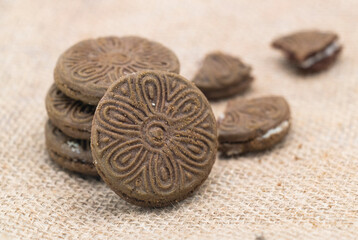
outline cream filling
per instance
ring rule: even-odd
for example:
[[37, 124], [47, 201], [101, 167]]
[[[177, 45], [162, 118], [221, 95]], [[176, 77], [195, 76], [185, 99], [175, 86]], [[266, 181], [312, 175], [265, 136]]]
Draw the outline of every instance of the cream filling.
[[333, 55], [340, 47], [339, 43], [336, 41], [329, 45], [322, 51], [321, 51], [310, 57], [305, 60], [301, 65], [302, 68], [308, 68], [312, 66], [318, 62], [324, 59]]
[[69, 140], [68, 142], [67, 140], [67, 145], [70, 147], [71, 151], [76, 153], [79, 154], [80, 154], [80, 151], [79, 144], [75, 142]]
[[[289, 120], [286, 120], [276, 127], [269, 130], [263, 135], [257, 138], [258, 141], [262, 141], [271, 137], [271, 136], [279, 134], [285, 131], [286, 131], [290, 124], [289, 125]], [[234, 149], [231, 149], [225, 152], [227, 156], [237, 155], [242, 153], [244, 149], [243, 146], [240, 145], [236, 145], [238, 146]], [[242, 144], [245, 144], [245, 142], [242, 142]], [[238, 143], [236, 144], [241, 144], [239, 143]], [[235, 144], [234, 142], [233, 144]]]
[[257, 139], [262, 140], [270, 138], [273, 135], [279, 134], [284, 131], [289, 127], [289, 121], [286, 120], [276, 127], [269, 130], [262, 136]]

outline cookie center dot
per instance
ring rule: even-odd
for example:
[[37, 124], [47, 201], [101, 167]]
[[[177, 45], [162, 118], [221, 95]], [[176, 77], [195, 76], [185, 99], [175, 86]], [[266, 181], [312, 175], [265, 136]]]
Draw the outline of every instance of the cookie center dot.
[[160, 126], [154, 126], [150, 128], [148, 132], [150, 136], [150, 138], [154, 141], [159, 142], [163, 140], [164, 136], [164, 132], [165, 130]]
[[151, 117], [153, 118], [149, 118], [143, 123], [142, 128], [142, 138], [149, 147], [159, 149], [157, 148], [162, 148], [165, 144], [167, 140], [169, 132], [169, 127], [167, 121], [165, 121], [165, 119], [158, 117]]

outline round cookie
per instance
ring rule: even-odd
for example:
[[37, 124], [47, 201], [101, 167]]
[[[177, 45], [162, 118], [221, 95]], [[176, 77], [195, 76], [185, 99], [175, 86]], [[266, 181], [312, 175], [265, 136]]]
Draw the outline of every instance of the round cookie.
[[74, 139], [65, 135], [61, 130], [57, 128], [48, 120], [45, 126], [45, 134], [46, 144], [50, 157], [57, 163], [64, 168], [69, 170], [75, 172], [87, 175], [98, 176], [97, 171], [93, 163], [93, 159], [91, 153], [89, 140], [84, 140]]
[[45, 104], [46, 102], [46, 109], [49, 117], [52, 123], [68, 136], [79, 139], [90, 139], [90, 134], [92, 123], [93, 116], [95, 111], [95, 106], [86, 104], [80, 101], [71, 99], [64, 94], [53, 84], [50, 88], [47, 94]]
[[60, 56], [54, 71], [55, 82], [58, 88], [71, 98], [79, 100], [89, 104], [96, 105], [112, 82], [117, 80], [124, 75], [147, 69], [160, 70], [177, 73], [179, 73], [180, 67], [178, 59], [173, 52], [161, 44], [138, 37], [131, 36], [129, 37], [106, 37], [81, 41], [70, 48]]
[[225, 155], [229, 156], [252, 151], [258, 151], [270, 148], [280, 141], [288, 132], [290, 127], [290, 110], [288, 104], [284, 98], [276, 96], [271, 96], [247, 100], [243, 99], [231, 101], [228, 104], [225, 113], [218, 119], [218, 128], [219, 150]]
[[140, 206], [161, 207], [180, 201], [196, 190], [207, 178], [216, 159], [217, 143], [217, 135], [216, 122], [211, 107], [203, 94], [194, 84], [177, 74], [159, 71], [145, 71], [125, 76], [111, 86], [99, 103], [94, 116], [91, 135], [91, 144], [94, 161], [99, 174], [112, 190], [127, 201]]
[[235, 57], [219, 52], [214, 52], [207, 55], [204, 59], [202, 66], [198, 71], [194, 77], [193, 81], [198, 88], [203, 92], [208, 99], [214, 100], [231, 97], [235, 95], [243, 92], [249, 88], [254, 78], [250, 75], [251, 73], [251, 67], [246, 65], [239, 59]]

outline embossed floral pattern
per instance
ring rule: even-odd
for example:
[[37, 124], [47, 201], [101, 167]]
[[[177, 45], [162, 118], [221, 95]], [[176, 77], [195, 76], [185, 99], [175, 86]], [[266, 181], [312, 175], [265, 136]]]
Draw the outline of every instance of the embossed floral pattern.
[[92, 123], [93, 116], [95, 111], [95, 106], [86, 104], [80, 101], [71, 99], [64, 94], [54, 85], [52, 85], [47, 94], [46, 99], [46, 107], [49, 117], [54, 125], [59, 128], [67, 135], [74, 138], [85, 139], [89, 139]]
[[[78, 99], [91, 104], [98, 102], [112, 82], [117, 80], [124, 75], [144, 70], [159, 70], [178, 73], [180, 68], [178, 59], [172, 51], [160, 44], [140, 37], [105, 37], [102, 38], [86, 40], [78, 43], [70, 48], [60, 57], [55, 70], [55, 79], [59, 88], [72, 98]], [[99, 99], [95, 100], [88, 100], [86, 95], [93, 95]]]
[[51, 109], [51, 115], [54, 115], [57, 119], [61, 119], [67, 123], [72, 123], [87, 124], [90, 126], [92, 121], [95, 110], [95, 106], [82, 103], [84, 102], [74, 100], [68, 97], [64, 94], [54, 85], [52, 85], [48, 93], [47, 98], [47, 103]]
[[114, 190], [121, 195], [130, 195], [135, 198], [140, 199], [150, 197], [159, 201], [165, 196], [175, 199], [180, 197], [180, 193], [189, 193], [202, 183], [208, 175], [215, 160], [216, 146], [216, 134], [215, 119], [209, 104], [200, 91], [187, 81], [178, 75], [169, 73], [148, 71], [129, 75], [112, 86], [101, 101], [97, 109], [93, 124], [92, 145], [98, 168], [106, 180], [119, 184]]

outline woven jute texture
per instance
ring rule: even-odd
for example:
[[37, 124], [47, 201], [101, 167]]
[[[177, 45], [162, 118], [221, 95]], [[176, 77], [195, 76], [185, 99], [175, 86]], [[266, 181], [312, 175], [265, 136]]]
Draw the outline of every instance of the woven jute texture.
[[[146, 1], [78, 1], [2, 0], [0, 4], [0, 231], [1, 239], [253, 239], [262, 236], [267, 239], [358, 239], [358, 30], [358, 0], [301, 0], [297, 1], [277, 0], [224, 1], [218, 0]], [[177, 54], [181, 62], [181, 74], [190, 79], [198, 68], [200, 61], [208, 51], [219, 50], [239, 56], [253, 67], [255, 81], [251, 90], [240, 97], [248, 98], [273, 94], [283, 95], [291, 105], [293, 124], [289, 136], [272, 150], [256, 154], [250, 154], [234, 159], [217, 159], [209, 178], [194, 195], [174, 206], [162, 209], [144, 209], [128, 204], [117, 196], [100, 180], [84, 177], [65, 171], [51, 161], [46, 151], [44, 141], [44, 125], [47, 118], [44, 102], [45, 95], [53, 80], [53, 70], [58, 56], [68, 47], [80, 40], [107, 35], [138, 35], [163, 43]], [[270, 47], [271, 40], [279, 35], [306, 28], [332, 30], [340, 35], [345, 48], [337, 64], [330, 71], [308, 76], [298, 74], [285, 63], [281, 54]], [[211, 104], [217, 116], [224, 110], [225, 101]]]

